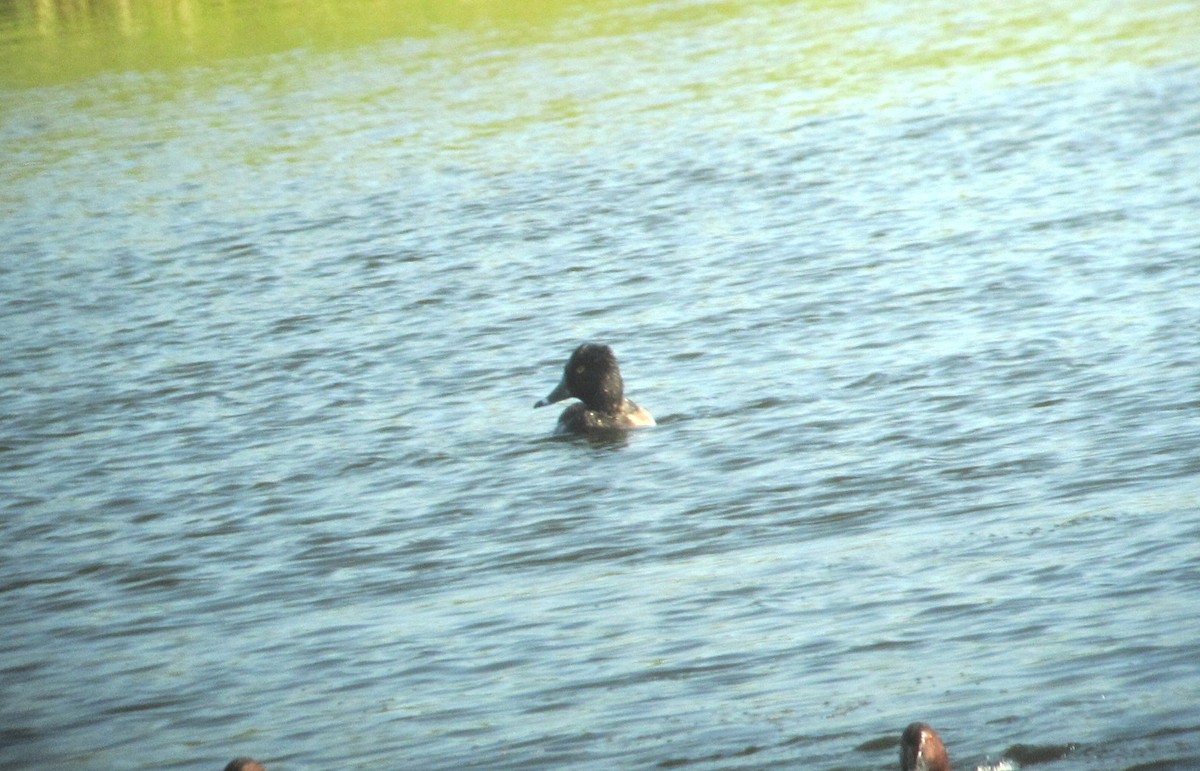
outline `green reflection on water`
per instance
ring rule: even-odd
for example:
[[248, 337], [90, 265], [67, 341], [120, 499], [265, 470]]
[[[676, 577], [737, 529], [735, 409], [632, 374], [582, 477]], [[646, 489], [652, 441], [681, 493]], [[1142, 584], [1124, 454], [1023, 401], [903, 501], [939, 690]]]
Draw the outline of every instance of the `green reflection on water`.
[[[23, 87], [68, 82], [108, 71], [167, 69], [302, 48], [328, 50], [353, 47], [391, 38], [429, 38], [449, 33], [498, 46], [519, 46], [549, 40], [624, 40], [627, 56], [639, 56], [637, 35], [660, 33], [659, 44], [706, 26], [725, 29], [718, 39], [694, 44], [746, 50], [772, 54], [773, 61], [748, 60], [734, 71], [725, 63], [719, 76], [754, 74], [758, 82], [802, 81], [809, 87], [869, 91], [873, 81], [897, 74], [918, 79], [949, 68], [1010, 61], [1020, 67], [1049, 69], [1119, 61], [1147, 65], [1197, 57], [1200, 40], [1200, 14], [1193, 3], [1158, 0], [1133, 4], [980, 0], [974, 3], [837, 0], [751, 3], [625, 0], [171, 0], [0, 0], [0, 85]], [[764, 50], [762, 40], [782, 35], [786, 27], [790, 50]], [[679, 57], [691, 60], [704, 52], [696, 47], [680, 51]], [[659, 50], [651, 58], [668, 58]]]
[[478, 30], [519, 37], [587, 7], [603, 9], [619, 6], [619, 1], [522, 0], [516, 3], [499, 0], [13, 0], [0, 3], [0, 84], [30, 86], [68, 81], [105, 71], [160, 69], [211, 62], [232, 57], [277, 53], [298, 48], [325, 50], [357, 46], [389, 38], [426, 37], [449, 31]]

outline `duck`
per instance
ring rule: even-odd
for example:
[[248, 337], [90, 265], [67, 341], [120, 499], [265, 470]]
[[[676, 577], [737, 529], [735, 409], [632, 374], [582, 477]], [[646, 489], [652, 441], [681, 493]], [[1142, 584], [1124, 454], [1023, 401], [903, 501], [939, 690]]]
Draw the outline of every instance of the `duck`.
[[584, 342], [576, 348], [566, 363], [561, 380], [548, 396], [536, 402], [533, 408], [539, 408], [573, 397], [580, 401], [566, 408], [560, 416], [555, 429], [556, 434], [589, 434], [655, 426], [655, 420], [648, 411], [625, 397], [623, 381], [615, 353], [609, 345]]
[[264, 766], [255, 759], [248, 757], [238, 757], [228, 763], [225, 767], [224, 771], [265, 771]]
[[902, 734], [900, 751], [901, 771], [952, 771], [948, 754], [938, 733], [928, 724], [921, 722], [914, 722], [907, 726]]

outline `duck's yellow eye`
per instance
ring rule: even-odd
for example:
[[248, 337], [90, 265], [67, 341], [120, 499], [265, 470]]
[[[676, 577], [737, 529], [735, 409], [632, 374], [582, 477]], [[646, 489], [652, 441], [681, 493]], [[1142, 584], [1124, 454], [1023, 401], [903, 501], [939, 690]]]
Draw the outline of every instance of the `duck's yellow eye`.
[[583, 374], [585, 371], [586, 367], [582, 365], [578, 365], [575, 370], [577, 374]]

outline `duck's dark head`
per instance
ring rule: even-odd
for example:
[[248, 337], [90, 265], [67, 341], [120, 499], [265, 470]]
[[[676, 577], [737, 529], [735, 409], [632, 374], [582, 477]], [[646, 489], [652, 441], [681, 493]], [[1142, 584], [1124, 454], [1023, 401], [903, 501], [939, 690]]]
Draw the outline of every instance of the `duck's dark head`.
[[610, 413], [618, 411], [624, 403], [623, 381], [615, 354], [608, 345], [585, 343], [575, 349], [565, 367], [561, 381], [549, 395], [535, 404], [537, 408], [571, 397], [579, 398], [589, 409]]

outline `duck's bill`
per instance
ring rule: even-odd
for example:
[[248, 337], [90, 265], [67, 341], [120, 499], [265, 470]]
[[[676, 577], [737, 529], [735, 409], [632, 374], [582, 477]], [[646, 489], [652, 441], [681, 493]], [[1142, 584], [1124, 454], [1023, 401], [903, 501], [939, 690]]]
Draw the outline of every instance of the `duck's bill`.
[[563, 379], [548, 396], [535, 403], [534, 408], [542, 407], [564, 400], [570, 396], [568, 384]]

